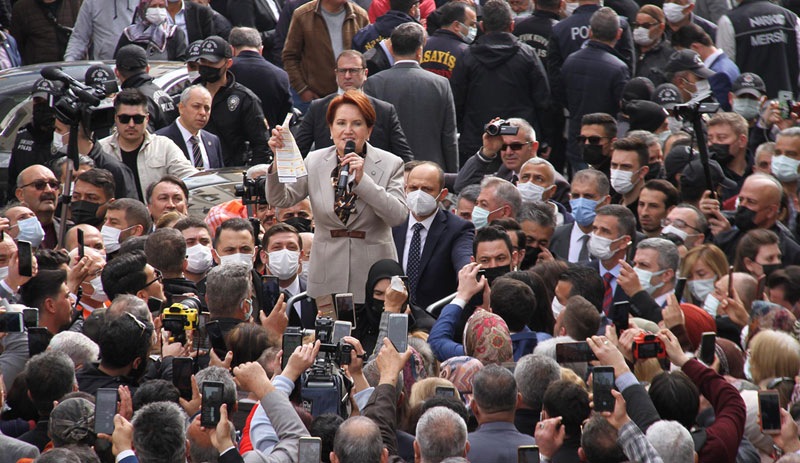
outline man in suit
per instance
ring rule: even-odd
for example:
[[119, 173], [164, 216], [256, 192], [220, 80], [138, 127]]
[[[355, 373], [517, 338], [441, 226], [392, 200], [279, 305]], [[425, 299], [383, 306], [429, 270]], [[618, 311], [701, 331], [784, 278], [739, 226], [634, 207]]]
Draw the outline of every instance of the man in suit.
[[210, 116], [212, 97], [208, 90], [201, 85], [194, 85], [187, 88], [182, 92], [178, 108], [180, 115], [173, 123], [159, 130], [156, 134], [170, 138], [183, 152], [186, 157], [195, 167], [203, 169], [219, 168], [223, 167], [222, 148], [218, 137], [204, 129]]
[[[265, 264], [266, 273], [277, 277], [280, 291], [284, 293], [286, 300], [306, 290], [306, 282], [299, 278], [301, 271], [301, 260], [304, 254], [301, 237], [298, 231], [290, 225], [283, 223], [277, 223], [266, 230], [262, 239], [261, 259]], [[305, 329], [314, 329], [317, 312], [316, 307], [312, 299], [306, 298], [301, 301], [297, 302], [291, 307], [287, 307], [287, 315], [289, 319], [289, 326], [301, 326]]]
[[251, 90], [260, 98], [262, 109], [269, 126], [279, 125], [283, 123], [287, 113], [293, 108], [289, 88], [289, 81], [288, 74], [282, 69], [267, 61], [262, 55], [263, 48], [261, 36], [257, 30], [249, 27], [236, 27], [231, 31], [229, 39], [234, 55], [233, 64], [230, 69], [238, 82]]
[[[413, 160], [413, 155], [402, 128], [394, 105], [372, 97], [368, 97], [376, 112], [376, 119], [370, 139], [370, 144], [374, 147], [388, 151], [402, 158], [404, 162]], [[340, 93], [334, 93], [312, 102], [302, 121], [293, 132], [297, 145], [304, 157], [307, 155], [313, 143], [315, 149], [321, 149], [332, 145], [330, 129], [326, 120], [326, 113], [329, 103]], [[335, 71], [337, 84], [341, 92], [353, 89], [360, 90], [367, 78], [366, 63], [362, 54], [353, 50], [346, 50], [339, 55]]]
[[600, 171], [593, 169], [586, 169], [577, 172], [573, 178], [570, 195], [570, 205], [575, 222], [571, 224], [565, 224], [557, 227], [550, 241], [549, 249], [554, 256], [572, 263], [589, 260], [588, 243], [597, 209], [610, 203], [610, 186], [608, 178]]
[[438, 203], [449, 193], [444, 186], [444, 173], [440, 165], [427, 161], [413, 168], [406, 183], [406, 192], [410, 213], [404, 224], [394, 227], [392, 231], [399, 261], [402, 265], [409, 280], [409, 296], [412, 304], [424, 307], [456, 291], [458, 282], [458, 271], [471, 260], [474, 233], [474, 227], [471, 222], [462, 219], [438, 207]]
[[175, 24], [182, 29], [187, 40], [187, 45], [195, 41], [204, 39], [217, 33], [214, 27], [214, 11], [208, 6], [202, 5], [190, 0], [168, 0], [166, 3], [166, 8], [169, 15], [169, 20], [171, 24]]
[[424, 70], [419, 66], [425, 41], [425, 31], [419, 23], [407, 22], [396, 27], [392, 33], [389, 47], [394, 59], [393, 67], [368, 79], [364, 86], [365, 93], [394, 104], [415, 159], [432, 161], [438, 164], [447, 172], [454, 173], [458, 171], [458, 156], [454, 102], [451, 88], [447, 79]]
[[[619, 285], [630, 298], [634, 311], [634, 315], [658, 323], [662, 318], [661, 310], [668, 305], [668, 296], [674, 294], [677, 271], [680, 258], [677, 246], [671, 241], [661, 238], [649, 238], [640, 242], [637, 246], [632, 266], [626, 262], [621, 262], [621, 271], [619, 277]], [[681, 295], [676, 295], [679, 301]]]

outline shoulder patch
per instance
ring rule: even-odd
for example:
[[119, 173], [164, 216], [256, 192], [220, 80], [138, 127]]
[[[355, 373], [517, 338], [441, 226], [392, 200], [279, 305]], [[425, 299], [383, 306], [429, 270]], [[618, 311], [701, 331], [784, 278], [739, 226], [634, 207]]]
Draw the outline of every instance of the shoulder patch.
[[238, 107], [241, 101], [240, 97], [237, 95], [233, 95], [229, 96], [226, 102], [228, 110], [232, 112], [236, 110]]

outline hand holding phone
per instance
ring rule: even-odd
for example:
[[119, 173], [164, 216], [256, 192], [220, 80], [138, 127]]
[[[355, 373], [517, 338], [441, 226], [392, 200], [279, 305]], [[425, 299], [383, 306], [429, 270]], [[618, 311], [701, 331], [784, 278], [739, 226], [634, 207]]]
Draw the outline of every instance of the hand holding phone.
[[702, 335], [701, 347], [700, 349], [699, 360], [705, 364], [705, 365], [710, 366], [714, 362], [715, 354], [716, 333], [712, 332], [704, 332]]
[[33, 270], [32, 261], [33, 257], [32, 252], [32, 247], [30, 242], [20, 240], [17, 242], [18, 264], [18, 275], [25, 277], [31, 277]]
[[224, 386], [223, 382], [211, 381], [204, 381], [202, 384], [201, 426], [208, 428], [216, 427], [220, 419], [220, 408], [223, 402]]
[[610, 366], [595, 366], [592, 371], [592, 383], [594, 410], [598, 412], [605, 412], [603, 411], [613, 412], [616, 401], [611, 392], [614, 386], [614, 369]]
[[99, 388], [96, 393], [95, 414], [95, 433], [113, 434], [114, 428], [114, 417], [117, 411], [118, 391], [114, 388]]
[[389, 315], [387, 336], [394, 346], [397, 351], [402, 354], [408, 349], [408, 314], [399, 314], [393, 313]]
[[772, 435], [780, 434], [781, 426], [780, 405], [778, 392], [774, 390], [762, 390], [758, 392], [759, 415], [762, 433]]

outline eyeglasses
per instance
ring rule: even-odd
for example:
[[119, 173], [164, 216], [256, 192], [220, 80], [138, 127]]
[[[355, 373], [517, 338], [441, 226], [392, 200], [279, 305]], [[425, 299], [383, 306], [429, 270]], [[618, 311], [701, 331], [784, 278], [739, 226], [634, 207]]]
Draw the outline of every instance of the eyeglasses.
[[160, 270], [156, 269], [154, 269], [155, 277], [154, 279], [146, 283], [141, 289], [142, 290], [146, 289], [148, 287], [154, 283], [158, 281], [159, 282], [163, 280], [163, 276]]
[[513, 151], [517, 151], [521, 150], [524, 146], [532, 144], [531, 140], [528, 142], [522, 143], [516, 142], [508, 144], [503, 144], [501, 147], [501, 151], [505, 151], [509, 148]]
[[689, 228], [699, 233], [703, 233], [700, 229], [693, 227], [689, 225], [684, 221], [680, 219], [676, 219], [672, 220], [667, 218], [661, 220], [661, 226], [664, 227], [671, 225], [674, 225], [677, 229]]
[[336, 68], [335, 71], [338, 74], [342, 75], [353, 74], [351, 75], [357, 74], [362, 72], [366, 68], [360, 67], [358, 68]]
[[141, 337], [144, 333], [146, 329], [146, 325], [140, 320], [130, 312], [125, 312], [125, 315], [129, 316], [138, 326], [140, 329], [139, 337]]
[[20, 188], [25, 188], [29, 186], [34, 186], [35, 190], [41, 191], [45, 190], [45, 187], [48, 186], [52, 189], [56, 190], [60, 188], [61, 184], [58, 180], [53, 179], [49, 180], [42, 180], [40, 179], [24, 185], [20, 186]]
[[636, 27], [640, 27], [648, 30], [661, 24], [659, 23], [636, 23], [632, 26]]
[[118, 120], [121, 124], [129, 124], [132, 119], [136, 125], [142, 124], [145, 120], [146, 116], [140, 114], [134, 115], [124, 114], [120, 114], [116, 116]]
[[577, 140], [579, 144], [583, 144], [587, 142], [587, 141], [592, 145], [596, 145], [600, 144], [601, 140], [610, 138], [608, 137], [592, 136], [588, 136], [578, 135]]

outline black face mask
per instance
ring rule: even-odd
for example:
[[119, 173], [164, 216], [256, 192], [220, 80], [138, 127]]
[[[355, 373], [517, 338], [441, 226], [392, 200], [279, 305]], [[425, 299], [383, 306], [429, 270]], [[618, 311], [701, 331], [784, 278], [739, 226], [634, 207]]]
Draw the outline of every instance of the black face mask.
[[736, 211], [734, 218], [734, 224], [740, 231], [745, 232], [757, 228], [757, 226], [754, 222], [756, 212], [743, 206], [739, 206]]
[[734, 158], [730, 153], [730, 144], [711, 144], [709, 147], [709, 153], [713, 159], [717, 161], [721, 166], [727, 165]]
[[53, 131], [55, 126], [55, 110], [45, 103], [33, 104], [32, 117], [33, 124], [38, 130], [45, 131]]
[[101, 205], [99, 204], [86, 201], [75, 201], [70, 203], [70, 207], [72, 219], [75, 224], [88, 224], [96, 227], [102, 223], [102, 219], [97, 217], [97, 211]]
[[311, 220], [306, 218], [300, 217], [293, 217], [284, 221], [284, 223], [293, 226], [299, 232], [313, 232], [311, 225]]
[[384, 310], [385, 301], [374, 299], [373, 300], [370, 305], [371, 309], [376, 312], [381, 314]]
[[504, 265], [506, 266], [501, 266], [489, 268], [485, 268], [485, 276], [490, 286], [495, 279], [502, 276], [511, 271], [510, 265]]
[[527, 270], [535, 265], [538, 259], [539, 254], [541, 253], [541, 249], [538, 247], [534, 247], [526, 246], [525, 251], [525, 256], [522, 261], [520, 265], [520, 270]]
[[765, 275], [765, 277], [769, 277], [773, 272], [783, 267], [784, 266], [781, 262], [777, 264], [760, 264]]
[[221, 68], [217, 68], [203, 65], [199, 65], [198, 71], [200, 76], [201, 80], [207, 83], [215, 83], [219, 81], [222, 77], [225, 70], [224, 66]]
[[599, 165], [605, 162], [608, 158], [603, 153], [603, 145], [580, 144], [580, 149], [583, 160], [587, 163], [593, 166]]
[[655, 162], [657, 163], [652, 163], [648, 165], [649, 167], [649, 171], [645, 177], [645, 181], [655, 179], [663, 178], [661, 174], [662, 174], [662, 169], [663, 165], [659, 162]]

